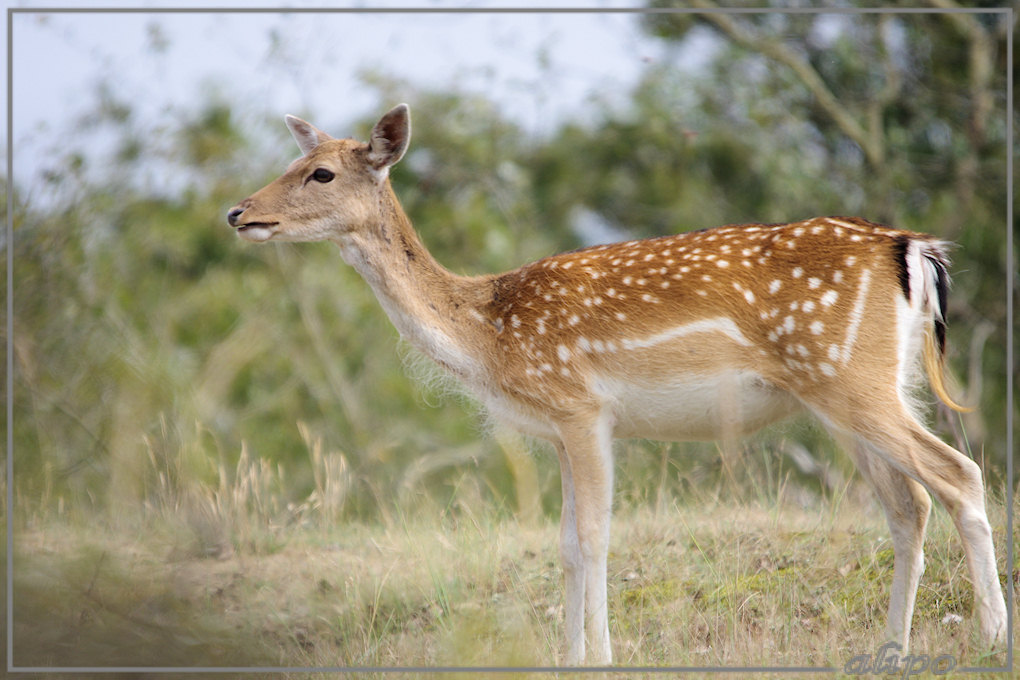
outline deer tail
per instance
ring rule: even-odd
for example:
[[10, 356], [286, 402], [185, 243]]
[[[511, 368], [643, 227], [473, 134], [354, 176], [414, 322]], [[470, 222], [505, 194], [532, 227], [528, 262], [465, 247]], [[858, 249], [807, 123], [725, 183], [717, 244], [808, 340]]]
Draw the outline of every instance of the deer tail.
[[936, 241], [922, 243], [920, 249], [924, 264], [923, 293], [930, 320], [924, 327], [923, 362], [932, 390], [938, 398], [950, 408], [959, 412], [973, 412], [973, 408], [960, 405], [951, 397], [947, 384], [948, 380], [945, 365], [946, 329], [946, 307], [950, 280], [948, 272], [948, 258], [945, 252], [945, 244]]

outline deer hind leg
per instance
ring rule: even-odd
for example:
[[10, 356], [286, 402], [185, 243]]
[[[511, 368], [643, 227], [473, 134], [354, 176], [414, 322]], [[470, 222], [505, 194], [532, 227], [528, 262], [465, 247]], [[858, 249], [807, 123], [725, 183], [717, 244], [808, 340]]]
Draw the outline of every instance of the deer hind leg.
[[564, 495], [564, 510], [561, 519], [561, 549], [566, 577], [566, 623], [568, 640], [567, 663], [574, 666], [584, 660], [586, 645], [589, 651], [590, 662], [598, 665], [611, 663], [612, 659], [608, 624], [607, 567], [612, 488], [612, 441], [609, 424], [595, 419], [560, 426], [561, 442], [558, 446]]
[[984, 504], [984, 492], [981, 471], [975, 462], [928, 432], [897, 400], [897, 406], [881, 410], [874, 408], [875, 401], [873, 394], [868, 403], [873, 405], [869, 412], [862, 399], [857, 414], [871, 413], [871, 418], [856, 416], [837, 424], [838, 429], [851, 432], [891, 466], [925, 486], [946, 509], [952, 518], [962, 541], [975, 596], [975, 608], [982, 637], [989, 645], [1004, 643], [1006, 628], [1006, 608], [998, 578], [991, 530]]
[[903, 654], [907, 652], [913, 611], [919, 582], [924, 570], [923, 542], [931, 505], [930, 496], [923, 486], [886, 462], [874, 448], [857, 437], [837, 437], [854, 460], [858, 469], [880, 501], [890, 529], [894, 552], [894, 570], [888, 610], [887, 637], [901, 646]]

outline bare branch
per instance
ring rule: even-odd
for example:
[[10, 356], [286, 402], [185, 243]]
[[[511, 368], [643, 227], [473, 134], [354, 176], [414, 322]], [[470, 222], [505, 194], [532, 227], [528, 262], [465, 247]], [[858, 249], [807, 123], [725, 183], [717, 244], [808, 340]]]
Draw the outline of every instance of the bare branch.
[[[869, 164], [879, 168], [884, 160], [884, 147], [881, 134], [876, 134], [876, 130], [867, 130], [849, 112], [846, 106], [837, 99], [817, 71], [808, 61], [781, 42], [766, 39], [756, 35], [744, 24], [736, 20], [732, 15], [715, 12], [705, 14], [706, 20], [710, 21], [737, 43], [791, 69], [814, 97], [817, 103], [838, 128], [861, 148]], [[709, 0], [693, 0], [692, 4], [698, 8], [715, 9], [719, 7]]]
[[[947, 12], [944, 17], [955, 26], [969, 41], [969, 51], [968, 55], [972, 104], [971, 129], [971, 143], [976, 147], [983, 143], [987, 126], [987, 120], [994, 106], [994, 98], [991, 88], [993, 73], [995, 42], [990, 34], [973, 15], [959, 12]], [[933, 7], [949, 10], [961, 8], [954, 0], [927, 0]]]
[[869, 101], [867, 110], [868, 120], [868, 130], [871, 144], [884, 149], [883, 143], [884, 129], [882, 115], [886, 108], [894, 103], [900, 93], [903, 81], [902, 75], [886, 48], [885, 38], [892, 19], [890, 15], [884, 14], [879, 19], [880, 25], [879, 38], [878, 42], [883, 59], [883, 67], [885, 74], [885, 82], [880, 92]]

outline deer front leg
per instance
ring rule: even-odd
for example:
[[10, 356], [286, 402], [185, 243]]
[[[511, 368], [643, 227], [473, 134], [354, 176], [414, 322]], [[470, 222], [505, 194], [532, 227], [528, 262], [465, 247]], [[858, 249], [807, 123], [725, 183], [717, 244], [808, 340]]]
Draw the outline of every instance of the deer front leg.
[[[608, 622], [607, 585], [607, 568], [612, 488], [612, 466], [610, 425], [605, 419], [594, 418], [561, 427], [561, 470], [568, 470], [573, 502], [569, 506], [566, 500], [567, 482], [564, 482], [565, 500], [561, 531], [561, 550], [564, 554], [564, 566], [567, 576], [567, 605], [568, 663], [577, 664], [583, 662], [585, 645], [589, 650], [590, 664], [607, 666], [612, 660]], [[574, 531], [569, 528], [568, 507], [572, 510]], [[583, 633], [578, 631], [582, 612], [584, 616]], [[579, 557], [579, 566], [568, 562]], [[583, 608], [576, 603], [583, 598]]]
[[562, 507], [560, 525], [560, 555], [565, 578], [565, 604], [564, 615], [566, 638], [566, 648], [565, 665], [574, 666], [583, 662], [585, 654], [584, 625], [584, 608], [585, 574], [578, 537], [575, 510], [575, 497], [570, 463], [563, 445], [558, 442], [556, 446], [560, 464], [562, 496]]

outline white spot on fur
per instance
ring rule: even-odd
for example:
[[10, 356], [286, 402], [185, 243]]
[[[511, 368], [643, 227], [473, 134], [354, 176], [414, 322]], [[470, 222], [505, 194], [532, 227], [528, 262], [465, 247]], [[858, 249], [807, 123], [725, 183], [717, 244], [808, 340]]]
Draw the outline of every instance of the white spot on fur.
[[820, 299], [820, 303], [824, 306], [828, 307], [834, 304], [838, 297], [838, 294], [833, 290], [829, 290], [824, 293]]
[[791, 274], [793, 278], [800, 278], [803, 274], [803, 270], [800, 266], [796, 267], [792, 270]]
[[557, 347], [557, 354], [561, 362], [566, 362], [570, 360], [571, 354], [569, 349], [563, 344], [559, 344]]
[[769, 285], [769, 294], [775, 294], [779, 290], [782, 284], [781, 280], [777, 279], [771, 281]]

